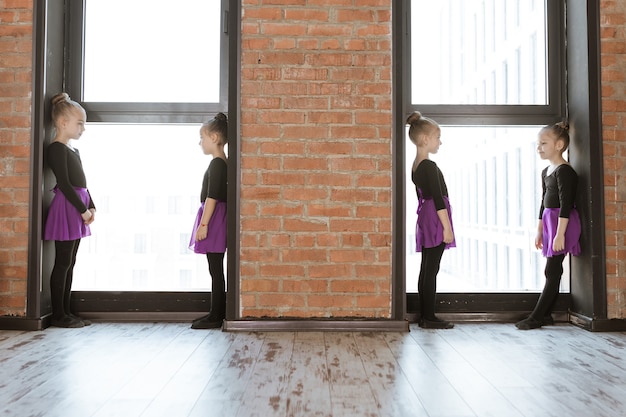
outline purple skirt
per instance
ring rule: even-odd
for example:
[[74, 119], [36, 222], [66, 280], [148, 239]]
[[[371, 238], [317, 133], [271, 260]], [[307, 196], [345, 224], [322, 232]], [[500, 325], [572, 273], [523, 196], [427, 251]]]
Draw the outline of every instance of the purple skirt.
[[[443, 241], [443, 226], [437, 214], [433, 198], [427, 199], [419, 199], [417, 211], [416, 234], [416, 251], [421, 252], [423, 248], [430, 248], [439, 246]], [[444, 203], [447, 210], [453, 233], [454, 231], [451, 212], [452, 213], [448, 198], [444, 196]], [[446, 244], [445, 249], [456, 247], [455, 239], [451, 242]]]
[[194, 252], [199, 254], [214, 253], [225, 253], [227, 241], [227, 207], [226, 202], [221, 201], [217, 201], [215, 209], [209, 221], [207, 237], [202, 240], [196, 241], [196, 232], [200, 223], [204, 208], [204, 202], [199, 209], [194, 223], [189, 246]]
[[[92, 235], [89, 226], [85, 224], [80, 212], [74, 207], [59, 189], [56, 187], [53, 189], [54, 195], [48, 211], [44, 232], [44, 240], [66, 241], [75, 240]], [[86, 188], [82, 188], [74, 187], [82, 202], [88, 207], [90, 202], [90, 197]]]
[[563, 250], [557, 252], [553, 251], [552, 244], [557, 230], [560, 208], [545, 208], [542, 215], [543, 235], [543, 247], [542, 252], [545, 257], [551, 257], [557, 255], [568, 253], [575, 256], [580, 255], [581, 251], [579, 240], [581, 235], [581, 224], [578, 212], [574, 207], [571, 211], [568, 224], [565, 233], [565, 246]]

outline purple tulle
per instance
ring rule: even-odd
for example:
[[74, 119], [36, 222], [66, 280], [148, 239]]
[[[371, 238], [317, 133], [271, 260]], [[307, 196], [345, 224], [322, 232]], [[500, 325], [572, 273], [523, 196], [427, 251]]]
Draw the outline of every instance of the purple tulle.
[[[56, 186], [53, 190], [54, 196], [49, 208], [46, 220], [44, 232], [44, 240], [66, 241], [75, 240], [92, 235], [89, 226], [85, 224], [80, 212], [74, 207], [59, 189]], [[88, 207], [90, 202], [90, 197], [86, 188], [82, 188], [74, 187], [82, 202]]]
[[568, 253], [575, 256], [580, 255], [581, 249], [579, 241], [581, 234], [581, 224], [578, 212], [575, 208], [571, 210], [567, 227], [565, 233], [565, 246], [564, 250], [558, 251], [553, 251], [552, 244], [557, 230], [560, 208], [545, 208], [542, 215], [543, 235], [543, 247], [542, 252], [545, 257], [551, 257], [557, 255]]
[[[430, 248], [438, 246], [443, 242], [443, 226], [437, 214], [433, 198], [424, 199], [420, 198], [418, 203], [416, 229], [416, 251], [421, 252], [423, 248]], [[448, 214], [453, 233], [454, 229], [452, 219], [452, 213], [448, 197], [443, 197]], [[451, 242], [446, 244], [445, 249], [456, 247], [455, 239]]]
[[202, 240], [196, 241], [196, 232], [200, 223], [204, 208], [204, 202], [199, 209], [194, 223], [189, 246], [194, 252], [199, 254], [214, 253], [225, 253], [227, 242], [227, 207], [226, 202], [221, 201], [217, 201], [214, 211], [209, 221], [207, 237]]

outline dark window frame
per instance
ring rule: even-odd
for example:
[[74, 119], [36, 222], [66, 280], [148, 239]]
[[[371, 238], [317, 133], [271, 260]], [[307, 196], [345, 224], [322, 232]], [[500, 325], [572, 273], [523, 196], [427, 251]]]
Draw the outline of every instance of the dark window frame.
[[[80, 81], [69, 83], [73, 76], [68, 42], [71, 32], [70, 25], [77, 22], [75, 9], [81, 0], [62, 2], [35, 2], [33, 17], [33, 89], [30, 206], [29, 216], [30, 220], [28, 249], [28, 280], [26, 318], [12, 323], [0, 323], [7, 326], [22, 329], [42, 329], [49, 325], [50, 313], [49, 276], [53, 265], [54, 247], [52, 242], [42, 240], [42, 232], [46, 209], [51, 197], [48, 191], [53, 185], [50, 170], [44, 161], [45, 148], [51, 139], [53, 131], [49, 117], [51, 97], [64, 90], [81, 102]], [[222, 19], [221, 72], [220, 103], [196, 104], [192, 106], [182, 103], [112, 103], [85, 103], [89, 121], [117, 123], [202, 123], [208, 116], [220, 110], [229, 114], [229, 150], [234, 157], [229, 166], [229, 199], [234, 202], [229, 206], [228, 223], [228, 244], [232, 254], [228, 259], [228, 288], [235, 290], [228, 292], [227, 318], [235, 318], [238, 310], [238, 292], [239, 258], [237, 254], [239, 245], [238, 218], [239, 163], [237, 157], [239, 150], [239, 105], [240, 21], [240, 5], [238, 0], [222, 0]], [[78, 311], [93, 312], [98, 316], [103, 312], [110, 312], [128, 320], [127, 312], [142, 314], [146, 317], [171, 319], [174, 312], [179, 319], [189, 319], [184, 314], [208, 310], [207, 292], [136, 292], [130, 293], [118, 292], [72, 293], [72, 303]], [[73, 47], [82, 52], [82, 42], [74, 42]]]
[[[394, 243], [393, 247], [392, 314], [395, 318], [413, 318], [417, 307], [417, 294], [406, 294], [406, 248], [405, 225], [406, 213], [404, 192], [406, 184], [404, 161], [406, 149], [405, 119], [411, 111], [417, 110], [445, 125], [541, 125], [567, 119], [573, 128], [574, 149], [570, 149], [570, 159], [576, 166], [581, 179], [577, 204], [583, 222], [582, 255], [571, 260], [571, 293], [560, 295], [557, 310], [567, 312], [570, 321], [590, 330], [602, 331], [613, 328], [615, 320], [607, 320], [605, 230], [603, 188], [602, 138], [600, 83], [600, 7], [598, 2], [567, 3], [563, 0], [547, 0], [549, 14], [548, 19], [558, 19], [559, 25], [549, 25], [549, 39], [559, 38], [559, 43], [549, 42], [549, 49], [551, 70], [547, 80], [550, 86], [559, 88], [558, 93], [551, 91], [548, 106], [487, 106], [413, 105], [408, 94], [410, 87], [410, 0], [393, 0], [393, 33], [394, 48], [393, 57], [395, 75], [392, 101], [394, 122], [393, 135], [393, 196], [394, 210], [393, 225]], [[511, 319], [511, 312], [530, 311], [538, 297], [538, 293], [446, 293], [438, 296], [438, 309], [449, 314], [478, 314], [482, 320], [493, 314]]]

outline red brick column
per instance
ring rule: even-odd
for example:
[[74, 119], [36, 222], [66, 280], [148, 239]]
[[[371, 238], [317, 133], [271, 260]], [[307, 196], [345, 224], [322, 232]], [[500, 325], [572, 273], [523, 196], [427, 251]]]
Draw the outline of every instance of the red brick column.
[[241, 181], [241, 317], [354, 317], [389, 318], [391, 313], [391, 179], [392, 175], [391, 138], [391, 0], [306, 0], [283, 2], [244, 0], [242, 10]]
[[0, 315], [24, 316], [26, 312], [29, 208], [30, 160], [31, 94], [32, 52], [32, 20], [33, 4], [32, 0], [0, 0]]
[[601, 4], [601, 42], [603, 138], [606, 220], [606, 229], [608, 312], [608, 318], [626, 318], [626, 170], [626, 58], [626, 33], [624, 28], [626, 23], [626, 3], [621, 1], [603, 0]]

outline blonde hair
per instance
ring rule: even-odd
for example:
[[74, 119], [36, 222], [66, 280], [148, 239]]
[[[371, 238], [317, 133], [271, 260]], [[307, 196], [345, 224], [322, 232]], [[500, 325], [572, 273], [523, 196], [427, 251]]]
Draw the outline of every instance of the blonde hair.
[[220, 112], [212, 119], [202, 124], [201, 130], [208, 134], [215, 132], [219, 135], [220, 139], [220, 145], [227, 145], [227, 139], [228, 125], [227, 116], [223, 113]]
[[82, 113], [86, 113], [83, 107], [78, 103], [70, 98], [69, 94], [62, 92], [64, 93], [59, 93], [52, 97], [51, 102], [52, 106], [51, 115], [52, 120], [55, 126], [57, 126], [58, 121], [63, 118], [67, 118], [71, 116], [73, 112], [78, 110], [82, 112]]
[[423, 141], [419, 139], [423, 135], [429, 135], [433, 133], [433, 131], [440, 129], [438, 123], [431, 119], [423, 116], [419, 111], [415, 111], [409, 115], [406, 121], [406, 124], [410, 125], [408, 134], [410, 139], [415, 145], [420, 146], [424, 145]]
[[569, 131], [569, 125], [565, 122], [559, 122], [552, 125], [545, 126], [540, 130], [540, 134], [549, 134], [554, 137], [555, 141], [562, 140], [564, 143], [564, 148], [560, 151], [563, 152], [568, 148], [570, 142]]

